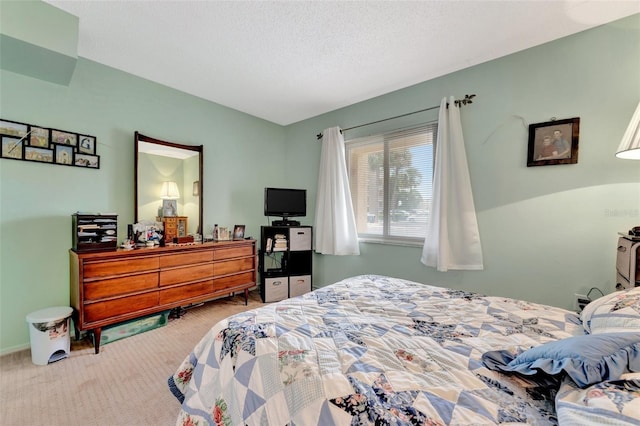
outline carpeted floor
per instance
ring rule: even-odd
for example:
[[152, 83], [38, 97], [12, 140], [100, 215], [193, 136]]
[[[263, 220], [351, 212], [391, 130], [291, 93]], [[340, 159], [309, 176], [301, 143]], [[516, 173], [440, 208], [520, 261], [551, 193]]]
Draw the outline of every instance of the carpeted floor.
[[78, 425], [147, 425], [151, 426], [175, 425], [180, 402], [169, 392], [167, 380], [202, 337], [216, 322], [230, 315], [262, 306], [258, 290], [250, 291], [249, 305], [245, 306], [243, 296], [239, 295], [213, 301], [191, 309], [180, 319], [170, 319], [166, 326], [100, 346], [100, 354], [96, 355], [89, 340], [73, 341], [70, 357], [46, 366], [32, 364], [30, 350], [13, 353], [0, 357], [0, 426], [25, 425], [71, 426]]

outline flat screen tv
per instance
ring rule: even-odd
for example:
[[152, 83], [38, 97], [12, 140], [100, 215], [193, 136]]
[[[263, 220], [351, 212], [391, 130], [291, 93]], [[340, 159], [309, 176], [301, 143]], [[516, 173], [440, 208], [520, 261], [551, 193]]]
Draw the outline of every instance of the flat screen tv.
[[272, 216], [281, 217], [283, 221], [274, 221], [273, 225], [300, 224], [295, 221], [289, 221], [288, 218], [293, 217], [302, 217], [306, 216], [306, 189], [274, 188], [265, 188], [264, 193], [264, 216]]

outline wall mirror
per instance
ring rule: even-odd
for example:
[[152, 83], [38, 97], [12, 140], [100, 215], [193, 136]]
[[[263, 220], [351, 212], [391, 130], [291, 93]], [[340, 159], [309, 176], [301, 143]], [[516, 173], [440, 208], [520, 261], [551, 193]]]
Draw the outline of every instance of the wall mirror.
[[157, 139], [141, 134], [135, 131], [135, 168], [134, 173], [135, 187], [134, 191], [135, 201], [135, 222], [160, 220], [163, 216], [167, 217], [176, 216], [186, 218], [186, 233], [190, 235], [201, 234], [203, 227], [202, 179], [203, 175], [203, 146], [186, 145]]

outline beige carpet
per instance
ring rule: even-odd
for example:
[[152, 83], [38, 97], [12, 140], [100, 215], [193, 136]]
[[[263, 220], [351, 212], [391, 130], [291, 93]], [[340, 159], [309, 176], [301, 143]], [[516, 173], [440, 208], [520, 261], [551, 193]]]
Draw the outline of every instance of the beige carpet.
[[167, 380], [211, 326], [224, 317], [250, 309], [262, 306], [258, 290], [250, 291], [249, 305], [245, 307], [243, 295], [213, 301], [191, 309], [180, 319], [170, 319], [166, 326], [101, 346], [99, 355], [94, 354], [93, 346], [88, 340], [78, 341], [73, 340], [70, 357], [46, 366], [32, 364], [30, 350], [13, 353], [0, 357], [0, 425], [6, 426], [21, 425], [49, 425], [53, 426], [94, 425], [175, 425], [180, 403], [170, 392], [167, 385]]

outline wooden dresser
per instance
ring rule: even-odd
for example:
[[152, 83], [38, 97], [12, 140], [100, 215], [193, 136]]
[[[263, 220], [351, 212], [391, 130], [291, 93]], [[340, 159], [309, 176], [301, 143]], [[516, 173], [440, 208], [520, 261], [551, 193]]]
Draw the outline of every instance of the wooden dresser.
[[78, 253], [70, 249], [71, 305], [74, 309], [73, 316], [77, 338], [80, 331], [91, 330], [94, 334], [95, 353], [99, 353], [99, 349], [102, 327], [150, 314], [211, 299], [244, 290], [246, 303], [249, 288], [256, 286], [256, 240], [239, 240], [188, 245], [86, 253]]

